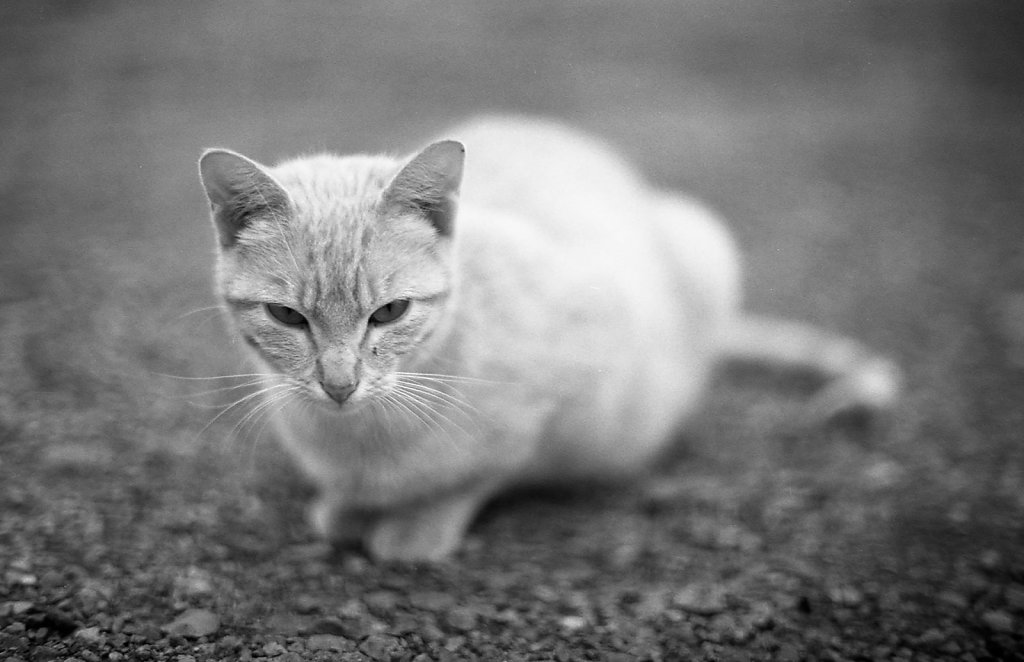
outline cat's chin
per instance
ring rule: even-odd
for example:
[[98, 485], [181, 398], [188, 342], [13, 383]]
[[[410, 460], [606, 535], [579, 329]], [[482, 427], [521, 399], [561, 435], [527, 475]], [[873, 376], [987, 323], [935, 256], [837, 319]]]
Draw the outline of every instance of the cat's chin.
[[320, 411], [329, 415], [342, 416], [347, 416], [368, 410], [370, 402], [370, 398], [365, 398], [357, 400], [347, 400], [340, 404], [332, 399], [326, 398], [309, 397], [309, 399], [316, 403]]

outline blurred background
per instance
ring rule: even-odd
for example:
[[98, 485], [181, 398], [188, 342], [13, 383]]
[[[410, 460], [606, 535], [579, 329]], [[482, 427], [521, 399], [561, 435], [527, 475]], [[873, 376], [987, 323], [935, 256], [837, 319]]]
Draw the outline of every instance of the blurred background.
[[833, 439], [794, 448], [766, 433], [793, 413], [784, 396], [724, 382], [715, 389], [705, 433], [690, 448], [699, 461], [747, 469], [765, 478], [785, 468], [865, 484], [907, 488], [890, 503], [913, 521], [917, 508], [939, 509], [938, 522], [971, 522], [983, 536], [1002, 536], [1024, 508], [1024, 167], [1024, 12], [1014, 3], [966, 1], [758, 2], [703, 0], [551, 2], [275, 2], [269, 0], [177, 3], [56, 0], [2, 3], [0, 22], [0, 480], [15, 503], [63, 489], [51, 472], [66, 466], [121, 482], [203, 467], [244, 465], [263, 423], [238, 426], [242, 412], [218, 416], [204, 392], [225, 384], [183, 379], [237, 373], [238, 346], [225, 332], [210, 292], [213, 237], [195, 166], [202, 148], [223, 145], [265, 162], [312, 151], [411, 150], [462, 118], [481, 111], [538, 112], [604, 136], [659, 186], [689, 191], [723, 212], [744, 248], [749, 308], [811, 321], [857, 337], [901, 362], [908, 374], [908, 393], [889, 430], [869, 449]]
[[910, 391], [897, 436], [941, 471], [960, 471], [976, 460], [983, 485], [1020, 487], [1024, 335], [1024, 259], [1021, 252], [1024, 142], [1024, 11], [996, 2], [645, 2], [606, 2], [284, 3], [271, 1], [199, 3], [62, 2], [6, 3], [0, 11], [0, 195], [4, 204], [0, 224], [0, 420], [7, 445], [29, 444], [31, 435], [77, 443], [90, 436], [103, 446], [121, 438], [161, 448], [187, 443], [206, 414], [167, 394], [186, 394], [196, 386], [156, 375], [202, 376], [234, 372], [236, 353], [221, 326], [209, 289], [213, 244], [194, 162], [205, 146], [227, 146], [265, 162], [312, 151], [411, 150], [454, 122], [479, 111], [539, 112], [590, 129], [616, 146], [658, 185], [690, 191], [724, 213], [744, 247], [750, 308], [810, 320], [859, 337], [907, 366]]

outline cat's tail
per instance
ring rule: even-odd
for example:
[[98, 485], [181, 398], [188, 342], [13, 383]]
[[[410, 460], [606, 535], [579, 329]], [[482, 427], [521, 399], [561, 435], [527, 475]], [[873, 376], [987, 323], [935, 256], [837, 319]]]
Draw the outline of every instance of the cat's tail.
[[874, 352], [856, 340], [803, 323], [745, 314], [727, 335], [724, 350], [725, 359], [734, 361], [749, 362], [812, 372], [825, 378], [828, 382], [809, 404], [806, 417], [808, 422], [824, 422], [843, 412], [861, 410], [874, 414], [890, 410], [898, 399], [903, 380], [900, 368], [891, 360]]

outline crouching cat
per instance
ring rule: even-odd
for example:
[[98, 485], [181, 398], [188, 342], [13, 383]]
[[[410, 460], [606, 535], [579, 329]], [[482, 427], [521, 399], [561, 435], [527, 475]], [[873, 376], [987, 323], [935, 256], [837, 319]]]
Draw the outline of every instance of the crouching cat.
[[737, 251], [719, 219], [689, 198], [649, 187], [623, 160], [593, 138], [550, 122], [488, 117], [457, 128], [410, 158], [369, 155], [304, 157], [269, 168], [228, 150], [208, 150], [199, 163], [220, 247], [215, 281], [229, 316], [264, 377], [264, 400], [281, 440], [321, 490], [310, 517], [317, 531], [335, 542], [358, 542], [377, 559], [439, 559], [457, 549], [476, 510], [497, 491], [518, 484], [639, 475], [674, 437], [698, 403], [716, 361], [731, 355], [816, 368], [832, 380], [816, 401], [821, 416], [849, 407], [885, 408], [898, 394], [897, 369], [854, 342], [801, 325], [741, 315]]

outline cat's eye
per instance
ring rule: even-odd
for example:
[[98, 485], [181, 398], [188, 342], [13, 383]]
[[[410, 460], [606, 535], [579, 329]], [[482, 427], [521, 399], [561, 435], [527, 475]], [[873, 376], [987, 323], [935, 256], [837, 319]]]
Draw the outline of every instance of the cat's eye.
[[370, 317], [370, 323], [380, 325], [387, 324], [396, 321], [404, 315], [410, 306], [410, 301], [406, 299], [397, 299], [386, 304], [380, 307], [373, 312]]
[[303, 326], [307, 325], [307, 320], [302, 314], [292, 308], [277, 304], [265, 304], [268, 314], [280, 323], [290, 326]]

